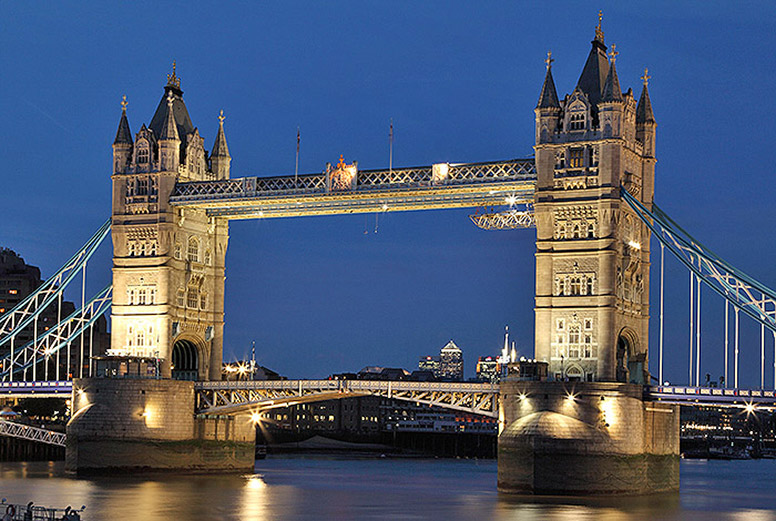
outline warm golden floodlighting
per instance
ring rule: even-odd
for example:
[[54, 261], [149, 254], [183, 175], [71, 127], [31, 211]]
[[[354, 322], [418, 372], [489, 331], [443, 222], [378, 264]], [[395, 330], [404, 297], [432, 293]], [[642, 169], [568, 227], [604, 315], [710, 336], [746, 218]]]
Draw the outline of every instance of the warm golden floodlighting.
[[572, 394], [568, 394], [566, 398], [566, 400], [570, 403], [576, 402], [575, 401], [575, 396]]
[[528, 396], [524, 393], [521, 393], [519, 396], [519, 400], [522, 401], [524, 401], [527, 397]]
[[754, 413], [756, 408], [754, 404], [753, 403], [749, 403], [745, 405], [745, 408], [747, 415], [752, 414]]
[[260, 413], [255, 411], [251, 413], [251, 420], [254, 424], [258, 424], [261, 421], [262, 417]]

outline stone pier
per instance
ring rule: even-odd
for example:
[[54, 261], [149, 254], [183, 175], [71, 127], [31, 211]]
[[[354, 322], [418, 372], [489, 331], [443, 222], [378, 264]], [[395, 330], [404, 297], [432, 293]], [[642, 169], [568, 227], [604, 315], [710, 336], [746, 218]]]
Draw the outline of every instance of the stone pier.
[[679, 406], [642, 401], [642, 385], [598, 382], [582, 383], [507, 380], [501, 382], [501, 398], [504, 430], [500, 434], [498, 442], [498, 489], [503, 492], [545, 495], [584, 495], [643, 494], [679, 490]]
[[164, 379], [157, 380], [96, 378], [73, 380], [72, 417], [67, 426], [66, 469], [77, 474], [133, 470], [191, 472], [236, 471], [252, 472], [255, 458], [255, 428], [248, 415], [237, 415], [225, 417], [205, 417], [194, 415], [195, 398], [193, 382]]

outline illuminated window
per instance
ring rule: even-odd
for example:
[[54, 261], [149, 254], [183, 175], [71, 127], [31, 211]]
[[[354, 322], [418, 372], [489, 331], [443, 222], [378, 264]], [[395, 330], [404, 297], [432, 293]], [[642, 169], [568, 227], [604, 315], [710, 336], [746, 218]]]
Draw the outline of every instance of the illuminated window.
[[145, 305], [146, 303], [146, 290], [144, 289], [139, 289], [138, 292], [138, 304], [141, 305]]
[[570, 155], [569, 166], [572, 168], [581, 168], [583, 165], [583, 148], [571, 148], [570, 151]]
[[187, 257], [188, 262], [199, 262], [199, 240], [195, 237], [191, 237], [188, 242]]
[[10, 289], [9, 288], [8, 293], [12, 295], [16, 295], [18, 292], [18, 290], [14, 289]]
[[592, 330], [592, 319], [588, 318], [584, 320], [584, 329], [587, 330]]

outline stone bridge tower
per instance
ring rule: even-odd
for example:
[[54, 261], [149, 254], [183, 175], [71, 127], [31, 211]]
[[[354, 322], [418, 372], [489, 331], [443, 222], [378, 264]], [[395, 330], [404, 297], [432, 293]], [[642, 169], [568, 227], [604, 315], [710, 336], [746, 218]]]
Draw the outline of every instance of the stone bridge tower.
[[203, 211], [177, 209], [170, 205], [169, 199], [177, 181], [200, 181], [225, 179], [229, 177], [230, 158], [224, 133], [222, 114], [212, 152], [208, 153], [197, 128], [192, 126], [174, 64], [161, 100], [148, 126], [143, 125], [133, 138], [127, 119], [126, 100], [122, 103], [122, 114], [113, 147], [112, 237], [114, 252], [113, 263], [112, 354], [162, 358], [162, 376], [191, 380], [220, 380], [223, 342], [225, 258], [228, 239], [228, 224], [226, 220], [207, 217]]
[[546, 76], [535, 112], [537, 181], [535, 207], [537, 227], [535, 335], [535, 357], [550, 362], [550, 378], [574, 381], [607, 381], [646, 383], [649, 310], [650, 233], [619, 195], [622, 186], [650, 208], [654, 200], [655, 124], [648, 92], [646, 71], [643, 90], [637, 103], [631, 90], [621, 92], [615, 62], [615, 44], [608, 54], [599, 22], [592, 47], [575, 89], [562, 100], [558, 98], [552, 75], [552, 59], [548, 52]]

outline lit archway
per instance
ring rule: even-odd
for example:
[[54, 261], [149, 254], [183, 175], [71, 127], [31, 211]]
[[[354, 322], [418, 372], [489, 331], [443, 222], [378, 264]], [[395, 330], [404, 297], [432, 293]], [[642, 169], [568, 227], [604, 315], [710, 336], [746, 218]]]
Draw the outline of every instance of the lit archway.
[[196, 346], [193, 342], [183, 339], [175, 341], [172, 352], [172, 378], [179, 380], [190, 380], [194, 381], [198, 379], [199, 361], [198, 351]]

